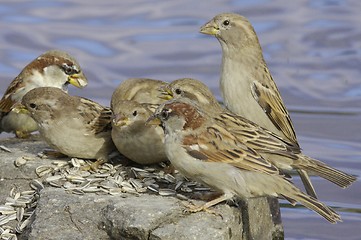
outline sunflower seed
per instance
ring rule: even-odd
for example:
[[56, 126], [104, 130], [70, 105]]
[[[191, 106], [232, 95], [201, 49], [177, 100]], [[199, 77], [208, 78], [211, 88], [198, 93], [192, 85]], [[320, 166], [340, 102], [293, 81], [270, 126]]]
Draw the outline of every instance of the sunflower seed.
[[30, 182], [30, 187], [35, 190], [38, 191], [42, 191], [40, 190], [44, 189], [44, 185], [39, 181], [35, 179]]
[[164, 179], [170, 183], [175, 183], [176, 181], [175, 177], [174, 176], [170, 174], [166, 174], [164, 177]]
[[122, 188], [114, 188], [109, 190], [109, 194], [114, 195], [119, 195], [123, 193]]
[[159, 195], [164, 196], [174, 196], [176, 195], [176, 191], [171, 189], [159, 189]]
[[19, 209], [18, 207], [16, 214], [16, 218], [19, 222], [22, 221], [22, 220], [24, 216], [24, 208], [20, 207]]
[[27, 162], [27, 161], [24, 157], [20, 157], [18, 158], [14, 161], [14, 165], [17, 167], [19, 167], [26, 164]]
[[181, 200], [188, 200], [189, 198], [184, 195], [180, 194], [176, 194], [176, 197]]
[[39, 178], [40, 177], [41, 177], [54, 172], [54, 168], [51, 166], [44, 165], [37, 167], [35, 170], [35, 171]]
[[190, 193], [194, 191], [190, 188], [186, 186], [182, 186], [181, 189], [182, 192]]
[[45, 182], [49, 183], [50, 182], [59, 180], [63, 178], [61, 175], [52, 175], [54, 176], [50, 176], [45, 179]]
[[8, 148], [3, 145], [0, 145], [0, 149], [7, 152], [11, 153], [12, 151]]

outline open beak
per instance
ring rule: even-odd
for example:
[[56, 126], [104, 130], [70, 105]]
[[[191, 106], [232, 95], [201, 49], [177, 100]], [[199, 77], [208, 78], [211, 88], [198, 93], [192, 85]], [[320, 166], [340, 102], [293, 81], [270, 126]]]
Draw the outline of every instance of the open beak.
[[80, 72], [80, 73], [73, 74], [68, 76], [68, 82], [76, 87], [80, 88], [84, 88], [88, 83], [87, 79], [83, 73], [84, 72]]
[[166, 86], [161, 86], [158, 90], [160, 91], [160, 95], [157, 96], [160, 98], [168, 101], [169, 100], [173, 99], [173, 94], [170, 88]]
[[121, 127], [129, 124], [129, 119], [127, 117], [123, 116], [120, 114], [115, 114], [113, 117], [113, 125], [117, 127]]
[[20, 103], [16, 103], [15, 106], [14, 104], [11, 110], [12, 111], [18, 114], [30, 114], [30, 113], [25, 106]]
[[152, 115], [147, 119], [145, 124], [148, 125], [154, 125], [158, 126], [162, 124], [161, 123], [160, 119], [159, 119], [157, 114], [154, 114]]
[[211, 35], [215, 35], [214, 36], [219, 34], [220, 30], [216, 23], [213, 20], [209, 22], [204, 25], [200, 28], [200, 33]]

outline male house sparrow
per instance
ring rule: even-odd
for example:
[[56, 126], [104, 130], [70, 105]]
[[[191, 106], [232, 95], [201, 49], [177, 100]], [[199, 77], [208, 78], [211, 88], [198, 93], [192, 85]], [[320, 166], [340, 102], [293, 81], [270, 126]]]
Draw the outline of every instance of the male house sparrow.
[[209, 186], [224, 194], [221, 196], [198, 207], [193, 207], [190, 211], [195, 212], [205, 210], [214, 205], [237, 196], [244, 199], [261, 196], [272, 196], [286, 199], [294, 205], [298, 202], [318, 213], [331, 223], [335, 223], [341, 220], [339, 215], [333, 210], [313, 197], [302, 192], [288, 180], [279, 169], [267, 161], [256, 151], [245, 144], [245, 140], [240, 139], [221, 125], [213, 120], [209, 115], [198, 106], [186, 99], [181, 100], [175, 100], [162, 104], [148, 121], [152, 124], [156, 124], [158, 119], [160, 120], [165, 133], [165, 148], [168, 158], [176, 169], [186, 176]]
[[[297, 145], [298, 143], [292, 122], [289, 114], [284, 104], [280, 94], [264, 59], [261, 47], [259, 43], [258, 38], [250, 22], [244, 17], [240, 15], [232, 13], [224, 13], [216, 16], [206, 24], [202, 26], [200, 32], [205, 34], [214, 35], [220, 43], [223, 50], [220, 83], [221, 90], [226, 107], [234, 113], [242, 116], [256, 123], [262, 127]], [[317, 197], [310, 179], [306, 171], [297, 170], [306, 188], [307, 193], [315, 197]]]
[[[198, 103], [203, 109], [207, 109], [208, 112], [212, 112], [211, 116], [215, 122], [226, 129], [247, 146], [255, 150], [266, 160], [278, 168], [284, 170], [300, 170], [316, 174], [334, 183], [343, 188], [347, 187], [357, 179], [355, 177], [333, 168], [320, 161], [311, 158], [303, 154], [299, 146], [293, 142], [261, 127], [255, 123], [241, 116], [237, 116], [221, 106], [217, 101], [207, 86], [198, 80], [186, 78], [187, 79], [179, 79], [172, 82], [165, 86], [161, 90], [160, 97], [167, 99], [189, 99]], [[306, 189], [311, 187], [306, 185]]]
[[164, 148], [164, 134], [161, 126], [145, 125], [146, 120], [151, 116], [159, 105], [143, 103], [139, 103], [131, 100], [126, 100], [114, 101], [112, 100], [114, 117], [112, 123], [112, 139], [119, 152], [131, 160], [140, 164], [151, 164], [166, 161], [167, 159]]
[[28, 92], [22, 99], [22, 103], [30, 113], [31, 117], [35, 120], [38, 125], [40, 134], [45, 141], [52, 147], [62, 153], [70, 157], [90, 159], [96, 159], [100, 163], [108, 160], [108, 154], [116, 148], [111, 139], [111, 118], [112, 114], [110, 109], [102, 106], [97, 103], [87, 99], [75, 96], [70, 96], [59, 88], [49, 87], [36, 88]]
[[82, 88], [87, 85], [87, 80], [76, 60], [71, 56], [65, 52], [57, 50], [52, 50], [46, 52], [38, 57], [25, 67], [22, 71], [10, 84], [4, 95], [0, 101], [0, 134], [2, 131], [9, 132], [15, 132], [16, 136], [21, 137], [25, 137], [29, 135], [29, 133], [37, 130], [37, 125], [31, 117], [24, 113], [13, 111], [13, 106], [20, 103], [23, 96], [32, 89], [39, 87], [55, 87], [67, 91], [68, 84], [71, 84], [77, 87]]
[[113, 93], [111, 103], [111, 108], [113, 108], [114, 102], [121, 100], [131, 100], [136, 101], [140, 103], [159, 104], [165, 101], [158, 98], [158, 88], [166, 84], [165, 82], [158, 80], [143, 78], [129, 78], [121, 83]]

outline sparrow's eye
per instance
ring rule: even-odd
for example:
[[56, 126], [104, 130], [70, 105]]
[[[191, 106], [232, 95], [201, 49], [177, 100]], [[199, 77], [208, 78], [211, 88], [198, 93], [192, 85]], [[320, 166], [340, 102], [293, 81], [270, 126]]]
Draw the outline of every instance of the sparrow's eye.
[[175, 92], [178, 96], [179, 95], [183, 92], [178, 88], [175, 90]]
[[226, 26], [227, 26], [231, 23], [230, 22], [229, 20], [225, 20], [224, 22], [223, 20], [223, 25]]
[[137, 111], [134, 111], [132, 115], [135, 116], [137, 116]]
[[169, 116], [169, 110], [167, 109], [165, 109], [161, 112], [161, 116], [162, 120], [167, 120]]
[[79, 72], [76, 68], [75, 66], [70, 66], [65, 63], [63, 65], [62, 63], [62, 68], [64, 72], [68, 75], [71, 75]]
[[38, 106], [34, 103], [31, 103], [29, 104], [30, 108], [34, 109]]

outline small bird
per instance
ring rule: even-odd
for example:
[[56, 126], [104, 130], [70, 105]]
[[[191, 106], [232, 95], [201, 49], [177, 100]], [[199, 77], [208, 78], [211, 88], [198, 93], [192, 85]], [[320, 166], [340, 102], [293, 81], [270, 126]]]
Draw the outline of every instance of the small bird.
[[165, 153], [164, 146], [164, 134], [162, 128], [159, 126], [145, 125], [146, 120], [151, 116], [159, 105], [157, 104], [140, 103], [130, 100], [113, 101], [112, 99], [114, 117], [112, 123], [112, 139], [119, 152], [131, 160], [139, 164], [153, 164], [168, 160]]
[[111, 139], [111, 123], [112, 113], [110, 109], [88, 99], [69, 95], [59, 88], [49, 87], [40, 87], [30, 91], [22, 98], [22, 103], [38, 125], [40, 134], [45, 141], [52, 147], [58, 151], [70, 157], [74, 157], [88, 159], [96, 159], [98, 164], [95, 164], [95, 166], [107, 161], [109, 153], [116, 149]]
[[[215, 36], [218, 40], [222, 48], [222, 59], [220, 83], [221, 92], [224, 99], [225, 106], [234, 113], [242, 116], [256, 123], [262, 127], [299, 146], [295, 131], [288, 111], [281, 97], [280, 93], [264, 59], [261, 47], [255, 31], [248, 19], [243, 16], [232, 13], [224, 13], [218, 15], [200, 28], [201, 33]], [[308, 194], [317, 197], [314, 188], [306, 171], [298, 170], [299, 174]]]
[[61, 89], [66, 92], [69, 84], [71, 84], [79, 88], [84, 88], [87, 84], [87, 80], [78, 63], [72, 56], [65, 52], [57, 50], [50, 50], [39, 56], [24, 68], [21, 72], [10, 84], [0, 102], [0, 134], [2, 131], [9, 132], [14, 132], [18, 138], [23, 138], [28, 137], [30, 133], [37, 130], [37, 125], [31, 117], [22, 112], [12, 111], [15, 104], [20, 104], [23, 96], [32, 89], [39, 87], [55, 87]]
[[149, 79], [145, 78], [129, 78], [121, 83], [116, 89], [113, 93], [111, 100], [111, 106], [112, 110], [115, 101], [124, 100], [131, 100], [136, 101], [140, 103], [159, 104], [165, 101], [158, 98], [159, 88], [167, 83], [160, 80]]
[[262, 196], [272, 196], [287, 199], [293, 206], [298, 202], [322, 216], [331, 223], [335, 223], [341, 220], [340, 216], [333, 210], [315, 198], [304, 193], [294, 186], [278, 168], [267, 161], [256, 151], [248, 146], [240, 139], [221, 125], [214, 121], [206, 112], [193, 102], [187, 99], [176, 99], [161, 105], [151, 117], [147, 120], [148, 124], [161, 124], [165, 134], [165, 150], [168, 157], [174, 167], [187, 177], [209, 186], [222, 193], [220, 197], [210, 201], [201, 206], [194, 206], [190, 208], [191, 213], [205, 210], [214, 205], [237, 196], [243, 199]]
[[[188, 99], [197, 102], [203, 109], [207, 109], [207, 112], [212, 112], [211, 116], [216, 123], [222, 126], [230, 132], [247, 146], [255, 150], [267, 161], [278, 168], [286, 171], [295, 170], [303, 171], [315, 174], [326, 179], [343, 188], [350, 186], [357, 178], [353, 176], [331, 167], [320, 161], [309, 157], [303, 154], [299, 146], [293, 142], [274, 133], [241, 116], [234, 114], [220, 105], [208, 87], [201, 82], [195, 79], [186, 78], [176, 80], [161, 88], [161, 92], [159, 97], [166, 99]], [[306, 189], [311, 187], [306, 185]]]

